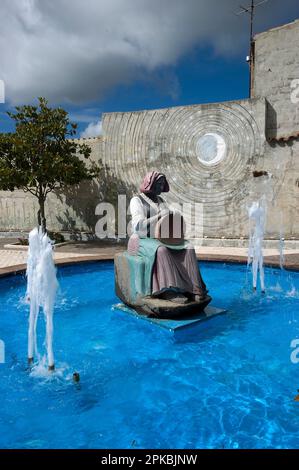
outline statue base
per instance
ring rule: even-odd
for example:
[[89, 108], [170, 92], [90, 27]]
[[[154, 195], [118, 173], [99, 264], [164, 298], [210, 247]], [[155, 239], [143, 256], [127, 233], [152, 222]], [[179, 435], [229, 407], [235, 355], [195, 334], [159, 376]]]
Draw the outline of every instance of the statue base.
[[137, 318], [144, 320], [169, 331], [169, 332], [174, 333], [196, 327], [197, 325], [201, 325], [207, 321], [215, 317], [226, 313], [226, 310], [211, 306], [207, 306], [204, 311], [198, 312], [192, 315], [176, 318], [177, 319], [157, 318], [138, 314], [135, 309], [129, 307], [124, 304], [120, 303], [113, 306], [113, 310], [119, 310]]
[[[115, 290], [116, 294], [123, 303], [129, 307], [134, 309], [138, 314], [156, 318], [166, 318], [171, 319], [176, 318], [180, 318], [202, 312], [212, 300], [208, 295], [203, 299], [199, 301], [191, 300], [186, 303], [179, 303], [149, 295], [148, 282], [150, 271], [146, 264], [146, 260], [139, 256], [131, 256], [126, 252], [116, 254], [114, 259], [115, 271]], [[148, 270], [148, 276], [144, 275]]]

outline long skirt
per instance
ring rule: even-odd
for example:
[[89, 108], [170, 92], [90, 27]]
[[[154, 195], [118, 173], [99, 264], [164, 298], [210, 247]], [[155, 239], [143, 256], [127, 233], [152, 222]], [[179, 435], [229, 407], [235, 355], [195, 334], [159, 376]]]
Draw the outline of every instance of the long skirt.
[[156, 295], [166, 290], [175, 290], [182, 293], [205, 295], [207, 292], [206, 286], [202, 278], [196, 257], [195, 251], [191, 243], [184, 241], [181, 246], [172, 246], [162, 243], [156, 239], [148, 238], [142, 239], [135, 234], [131, 236], [128, 245], [128, 253], [133, 256], [137, 256], [145, 262], [144, 274], [142, 293]]
[[170, 289], [174, 289], [182, 293], [186, 293], [204, 295], [207, 291], [206, 286], [202, 278], [198, 265], [194, 248], [192, 247], [177, 251], [161, 245], [157, 250], [156, 259], [153, 269], [152, 286], [152, 294], [156, 295], [160, 292]]

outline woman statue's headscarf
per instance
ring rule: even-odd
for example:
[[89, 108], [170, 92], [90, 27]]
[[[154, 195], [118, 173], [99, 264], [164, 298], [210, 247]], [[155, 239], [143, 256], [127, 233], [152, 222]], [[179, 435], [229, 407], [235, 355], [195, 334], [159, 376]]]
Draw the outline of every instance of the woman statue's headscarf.
[[169, 185], [167, 180], [164, 174], [160, 173], [157, 171], [151, 171], [145, 176], [142, 183], [140, 187], [140, 192], [144, 193], [151, 192], [153, 187], [157, 180], [161, 178], [162, 176], [164, 179], [164, 185], [162, 193], [163, 192], [169, 192]]

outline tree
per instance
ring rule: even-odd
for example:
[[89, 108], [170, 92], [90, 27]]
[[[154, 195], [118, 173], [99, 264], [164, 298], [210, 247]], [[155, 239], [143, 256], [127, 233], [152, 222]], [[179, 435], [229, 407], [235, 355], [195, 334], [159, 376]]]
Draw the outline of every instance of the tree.
[[98, 175], [100, 170], [99, 166], [89, 160], [91, 149], [87, 144], [80, 144], [71, 139], [76, 133], [77, 124], [70, 122], [68, 114], [63, 108], [48, 108], [48, 101], [44, 98], [39, 98], [38, 106], [25, 105], [15, 107], [16, 113], [10, 112], [6, 113], [15, 121], [15, 133], [0, 133], [0, 189], [12, 191], [19, 189], [32, 194], [38, 199], [39, 208], [37, 216], [38, 223], [46, 233], [45, 202], [48, 194], [56, 189], [77, 184], [84, 180], [89, 180]]

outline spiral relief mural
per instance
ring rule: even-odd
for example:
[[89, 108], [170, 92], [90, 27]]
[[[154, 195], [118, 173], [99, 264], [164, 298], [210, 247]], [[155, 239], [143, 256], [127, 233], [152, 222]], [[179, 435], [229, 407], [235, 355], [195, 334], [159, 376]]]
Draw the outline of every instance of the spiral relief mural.
[[165, 173], [169, 181], [171, 190], [167, 198], [169, 202], [184, 203], [190, 202], [203, 204], [204, 235], [214, 237], [239, 235], [243, 223], [247, 220], [246, 207], [252, 170], [263, 155], [265, 139], [265, 99], [253, 99], [231, 102], [188, 106], [128, 113], [114, 113], [104, 115], [103, 123], [104, 135], [103, 161], [109, 166], [115, 175], [123, 180], [126, 185], [136, 185], [136, 191], [145, 172], [155, 169]]

